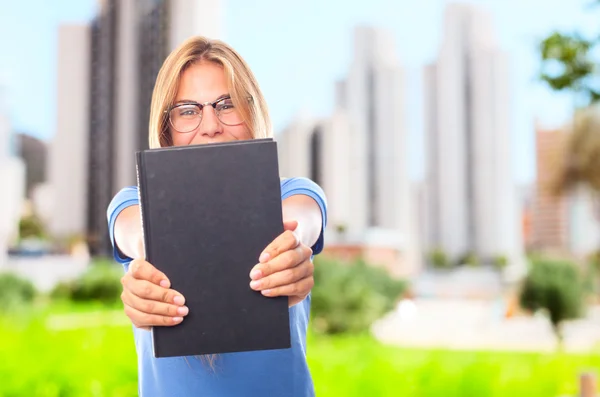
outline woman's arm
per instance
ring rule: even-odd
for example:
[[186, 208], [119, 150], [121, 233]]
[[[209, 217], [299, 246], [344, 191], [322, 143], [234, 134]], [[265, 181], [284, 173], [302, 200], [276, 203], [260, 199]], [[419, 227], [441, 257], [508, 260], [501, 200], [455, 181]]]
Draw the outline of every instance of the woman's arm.
[[306, 195], [298, 194], [289, 197], [283, 200], [283, 218], [284, 222], [291, 221], [297, 221], [298, 223], [295, 233], [303, 244], [309, 247], [313, 247], [317, 241], [321, 233], [322, 225], [322, 216], [320, 207], [314, 199]]
[[[284, 222], [297, 220], [298, 224], [295, 233], [304, 245], [311, 247], [316, 243], [321, 233], [322, 221], [322, 217], [320, 208], [313, 198], [305, 195], [293, 195], [283, 200], [282, 205]], [[137, 259], [144, 257], [144, 252], [139, 205], [131, 205], [120, 212], [115, 222], [114, 236], [116, 245], [121, 252], [128, 257]]]
[[139, 205], [131, 205], [120, 212], [115, 221], [114, 233], [115, 245], [126, 257], [137, 259], [145, 257], [142, 235], [141, 221]]

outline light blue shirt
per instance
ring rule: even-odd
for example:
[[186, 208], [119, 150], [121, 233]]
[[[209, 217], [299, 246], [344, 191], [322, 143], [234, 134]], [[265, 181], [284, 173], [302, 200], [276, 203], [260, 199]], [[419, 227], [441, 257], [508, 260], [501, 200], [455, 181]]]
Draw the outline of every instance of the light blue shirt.
[[[206, 361], [202, 361], [197, 357], [154, 358], [153, 354], [151, 332], [134, 328], [134, 333], [138, 362], [138, 375], [139, 395], [145, 397], [190, 397], [194, 396], [211, 397], [237, 396], [278, 397], [299, 397], [314, 396], [313, 384], [306, 359], [306, 336], [309, 319], [311, 298], [310, 294], [305, 300], [289, 309], [290, 319], [291, 349], [219, 354], [212, 370]], [[282, 199], [298, 194], [310, 196], [318, 203], [322, 213], [323, 223], [320, 237], [313, 247], [313, 254], [319, 254], [323, 248], [323, 233], [327, 220], [326, 212], [327, 206], [324, 193], [318, 185], [306, 178], [290, 178], [281, 181], [281, 191]], [[137, 187], [128, 187], [121, 190], [113, 199], [108, 208], [107, 214], [114, 258], [127, 270], [131, 259], [123, 256], [114, 245], [114, 226], [117, 215], [126, 207], [139, 204]]]

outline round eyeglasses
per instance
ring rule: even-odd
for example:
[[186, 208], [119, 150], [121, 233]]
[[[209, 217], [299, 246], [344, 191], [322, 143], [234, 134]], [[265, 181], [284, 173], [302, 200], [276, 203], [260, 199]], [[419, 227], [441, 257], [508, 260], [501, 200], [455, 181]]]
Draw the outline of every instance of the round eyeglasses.
[[218, 119], [222, 124], [230, 126], [238, 125], [244, 122], [243, 118], [236, 109], [230, 96], [219, 98], [213, 102], [200, 103], [196, 102], [185, 102], [177, 104], [170, 108], [167, 112], [169, 116], [169, 121], [172, 127], [177, 131], [181, 133], [188, 133], [197, 129], [201, 122], [204, 106], [212, 106]]

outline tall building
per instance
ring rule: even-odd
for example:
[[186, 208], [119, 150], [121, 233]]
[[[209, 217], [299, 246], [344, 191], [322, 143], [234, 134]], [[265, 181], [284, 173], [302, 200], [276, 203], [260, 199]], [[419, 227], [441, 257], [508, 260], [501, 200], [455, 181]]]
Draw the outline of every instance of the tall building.
[[533, 209], [531, 250], [586, 256], [597, 250], [600, 239], [600, 227], [598, 223], [597, 204], [594, 194], [583, 186], [576, 188], [569, 192], [560, 193], [553, 190], [553, 184], [566, 158], [565, 153], [572, 130], [571, 126], [549, 129], [536, 126], [536, 168], [537, 174], [535, 194]]
[[[348, 118], [344, 112], [339, 110], [327, 118], [317, 120], [307, 115], [298, 115], [287, 128], [275, 137], [278, 143], [280, 174], [284, 177], [306, 177], [311, 179], [325, 190], [329, 205], [328, 212], [328, 227], [332, 232], [342, 230], [357, 237], [359, 230], [355, 222], [348, 198], [353, 194], [355, 180], [349, 173], [351, 163], [349, 134], [350, 126]], [[361, 237], [365, 230], [360, 230]]]
[[515, 186], [512, 179], [510, 146], [509, 75], [507, 57], [494, 40], [491, 16], [475, 6], [466, 4], [452, 4], [446, 8], [443, 38], [437, 61], [425, 69], [426, 118], [428, 171], [427, 178], [427, 249], [441, 249], [454, 259], [473, 252], [485, 261], [502, 255], [515, 263], [521, 260], [522, 240]]
[[[69, 68], [76, 68], [78, 73], [63, 83], [62, 91], [75, 90], [77, 95], [68, 97], [59, 90], [59, 109], [73, 106], [82, 112], [77, 115], [85, 116], [83, 124], [78, 120], [59, 119], [57, 139], [77, 143], [76, 147], [80, 149], [73, 160], [58, 148], [53, 155], [62, 166], [57, 169], [82, 167], [76, 171], [77, 191], [67, 192], [68, 187], [74, 183], [66, 172], [55, 172], [53, 187], [57, 207], [70, 207], [70, 201], [62, 197], [74, 198], [76, 204], [69, 219], [60, 211], [53, 219], [55, 233], [59, 235], [83, 234], [87, 237], [93, 255], [108, 255], [111, 250], [107, 226], [106, 210], [111, 199], [118, 190], [126, 186], [135, 184], [135, 151], [148, 148], [148, 128], [150, 103], [155, 80], [162, 63], [170, 51], [190, 36], [201, 34], [212, 37], [219, 37], [220, 1], [168, 0], [105, 0], [100, 3], [99, 13], [89, 26], [78, 31], [80, 41], [74, 46], [67, 43], [75, 38], [64, 37], [66, 50], [59, 59], [59, 75], [69, 76]], [[75, 66], [71, 65], [72, 59], [80, 60]], [[79, 181], [85, 173], [84, 183]]]
[[15, 240], [18, 235], [18, 226], [23, 202], [25, 194], [25, 167], [21, 159], [13, 155], [11, 147], [13, 139], [12, 129], [4, 107], [1, 103], [3, 99], [0, 94], [0, 185], [2, 189], [2, 194], [0, 194], [0, 269], [5, 264], [7, 257], [8, 245]]
[[325, 119], [314, 120], [306, 116], [299, 117], [277, 137], [281, 151], [280, 160], [282, 175], [309, 177], [321, 185], [327, 194], [330, 211], [328, 215], [329, 243], [341, 242], [380, 247], [385, 246], [391, 250], [401, 252], [401, 267], [414, 266], [419, 262], [417, 252], [418, 237], [413, 206], [414, 197], [408, 175], [406, 132], [404, 122], [404, 74], [395, 55], [394, 40], [389, 32], [369, 27], [357, 27], [354, 34], [352, 63], [346, 78], [336, 83], [336, 105], [333, 114]]
[[27, 134], [20, 133], [16, 135], [16, 143], [18, 156], [23, 160], [26, 168], [26, 191], [27, 197], [31, 197], [34, 188], [46, 181], [47, 157], [47, 152], [48, 150], [46, 142]]
[[49, 147], [48, 162], [48, 182], [50, 186], [51, 215], [48, 219], [48, 229], [54, 236], [67, 237], [77, 235], [84, 236], [87, 229], [87, 221], [86, 217], [88, 192], [88, 180], [90, 173], [88, 160], [90, 143], [89, 135], [90, 55], [90, 30], [88, 26], [80, 25], [65, 25], [58, 28], [57, 118], [56, 131]]
[[536, 126], [536, 171], [537, 175], [534, 201], [532, 211], [532, 225], [531, 248], [538, 250], [555, 250], [564, 251], [568, 249], [568, 200], [566, 196], [553, 191], [553, 184], [556, 180], [558, 169], [563, 159], [565, 146], [569, 134], [563, 129], [546, 129]]
[[407, 158], [406, 131], [404, 123], [404, 74], [395, 56], [396, 52], [393, 38], [389, 32], [368, 27], [360, 27], [355, 30], [354, 47], [354, 57], [348, 75], [345, 80], [338, 83], [337, 89], [338, 107], [346, 112], [352, 126], [347, 137], [351, 143], [351, 167], [347, 175], [353, 179], [354, 192], [350, 200], [351, 211], [357, 219], [355, 227], [368, 228], [380, 228], [400, 230], [404, 234], [410, 234], [407, 224], [410, 214], [410, 187], [407, 169]]

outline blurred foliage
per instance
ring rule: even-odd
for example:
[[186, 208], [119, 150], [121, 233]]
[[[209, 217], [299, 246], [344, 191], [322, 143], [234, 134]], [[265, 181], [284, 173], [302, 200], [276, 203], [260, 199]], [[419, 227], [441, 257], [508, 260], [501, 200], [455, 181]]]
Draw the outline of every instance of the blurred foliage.
[[[555, 91], [572, 93], [574, 102], [575, 112], [573, 124], [573, 133], [570, 135], [563, 164], [559, 164], [559, 169], [554, 186], [555, 193], [562, 194], [577, 185], [583, 185], [600, 195], [600, 123], [599, 118], [600, 106], [592, 106], [600, 102], [600, 60], [598, 56], [600, 48], [600, 35], [595, 38], [586, 38], [577, 31], [568, 33], [555, 31], [541, 41], [539, 47], [539, 53], [541, 64], [540, 79]], [[589, 6], [600, 5], [600, 1], [595, 1]], [[598, 11], [600, 7], [595, 7]]]
[[[451, 351], [432, 349], [406, 349], [382, 344], [367, 335], [324, 336], [310, 333], [307, 343], [308, 359], [317, 395], [321, 397], [397, 396], [458, 397], [476, 396], [495, 397], [528, 397], [575, 396], [577, 392], [577, 377], [582, 368], [600, 372], [600, 355], [593, 352], [585, 354], [560, 354], [472, 351]], [[0, 396], [73, 397], [87, 396], [102, 397], [133, 397], [138, 395], [136, 354], [130, 325], [102, 325], [79, 322], [79, 326], [54, 328], [56, 310], [51, 307], [49, 311], [36, 313], [35, 317], [17, 320], [12, 317], [0, 317], [0, 339], [11, 343], [0, 343]], [[79, 305], [65, 310], [85, 319], [98, 311], [96, 306], [84, 313]]]
[[577, 377], [582, 367], [600, 371], [600, 356], [591, 352], [583, 355], [474, 351], [450, 351], [434, 349], [407, 349], [381, 344], [368, 337], [343, 336], [332, 338], [321, 337], [309, 339], [308, 356], [317, 396], [367, 396], [480, 397], [532, 397], [577, 396]]
[[575, 265], [567, 261], [544, 259], [539, 259], [532, 262], [529, 272], [524, 281], [520, 293], [520, 303], [522, 307], [533, 312], [542, 310], [547, 313], [560, 347], [563, 338], [562, 331], [562, 325], [565, 320], [576, 319], [582, 315], [584, 305], [584, 283], [579, 270]]
[[47, 237], [46, 229], [43, 223], [40, 218], [32, 214], [21, 218], [19, 224], [19, 235], [21, 239], [35, 238], [44, 239]]
[[598, 44], [597, 40], [584, 39], [579, 33], [568, 33], [554, 32], [540, 42], [540, 52], [542, 63], [540, 78], [552, 89], [558, 91], [568, 91], [577, 94], [577, 99], [584, 107], [600, 99], [600, 91], [593, 79], [598, 61], [593, 58], [593, 47]]
[[13, 273], [5, 272], [0, 274], [0, 313], [7, 312], [19, 309], [33, 301], [37, 294], [37, 292], [33, 284], [29, 281]]
[[427, 255], [429, 264], [437, 269], [446, 269], [451, 267], [451, 262], [444, 250], [439, 248], [433, 250]]
[[122, 268], [112, 262], [106, 261], [94, 261], [82, 276], [74, 280], [57, 284], [50, 294], [53, 299], [66, 299], [78, 302], [96, 301], [108, 305], [113, 305], [121, 302], [120, 297], [122, 290], [122, 286], [120, 281], [123, 274]]
[[480, 260], [476, 253], [472, 252], [467, 252], [457, 258], [456, 262], [456, 266], [464, 266], [462, 265], [468, 266], [475, 267], [479, 265], [480, 264]]
[[407, 285], [404, 281], [392, 278], [383, 268], [367, 265], [362, 259], [347, 263], [317, 256], [315, 260], [315, 285], [311, 293], [311, 309], [312, 323], [316, 331], [324, 333], [334, 334], [347, 332], [352, 333], [358, 333], [367, 331], [373, 322], [395, 307], [395, 303], [405, 290]]
[[506, 255], [496, 255], [493, 259], [492, 261], [493, 265], [496, 269], [500, 270], [504, 269], [507, 265], [508, 263], [508, 259]]
[[600, 104], [576, 111], [574, 119], [574, 133], [570, 135], [567, 144], [565, 157], [559, 167], [554, 186], [555, 193], [559, 194], [566, 192], [579, 185], [585, 186], [597, 195], [600, 194]]

